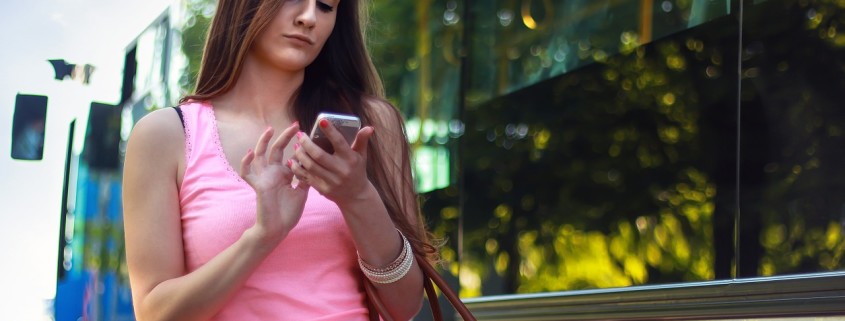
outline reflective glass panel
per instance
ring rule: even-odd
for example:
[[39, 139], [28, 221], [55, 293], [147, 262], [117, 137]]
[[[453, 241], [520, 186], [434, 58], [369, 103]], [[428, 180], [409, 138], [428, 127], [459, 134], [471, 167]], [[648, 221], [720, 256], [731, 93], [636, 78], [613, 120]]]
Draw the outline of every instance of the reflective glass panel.
[[499, 0], [473, 4], [472, 44], [476, 49], [472, 55], [473, 79], [467, 94], [471, 104], [482, 102], [549, 78], [564, 74], [585, 65], [605, 62], [609, 57], [618, 53], [729, 14], [731, 5], [729, 0], [570, 0], [564, 1], [542, 0]]
[[845, 239], [842, 234], [845, 221], [845, 150], [845, 111], [842, 104], [845, 99], [845, 34], [840, 30], [845, 23], [845, 5], [840, 1], [823, 0], [805, 1], [770, 1], [749, 2], [744, 9], [741, 122], [741, 183], [739, 276], [746, 277], [830, 271], [845, 269]]
[[845, 243], [842, 233], [845, 211], [842, 194], [845, 175], [837, 166], [845, 161], [841, 148], [845, 117], [837, 107], [843, 82], [845, 36], [840, 32], [845, 8], [834, 0], [664, 0], [505, 0], [478, 2], [431, 0], [399, 3], [375, 1], [371, 28], [371, 49], [390, 98], [405, 114], [416, 160], [415, 173], [423, 199], [423, 212], [435, 235], [448, 239], [441, 253], [452, 281], [459, 277], [462, 296], [472, 296], [620, 287], [841, 270]]

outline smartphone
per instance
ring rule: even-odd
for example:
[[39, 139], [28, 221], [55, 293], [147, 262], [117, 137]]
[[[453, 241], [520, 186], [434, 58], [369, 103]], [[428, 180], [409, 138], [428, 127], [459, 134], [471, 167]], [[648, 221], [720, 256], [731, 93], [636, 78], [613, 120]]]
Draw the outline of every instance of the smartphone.
[[334, 150], [331, 143], [326, 136], [319, 124], [324, 119], [328, 121], [340, 132], [350, 146], [351, 145], [361, 127], [361, 122], [358, 116], [347, 114], [328, 113], [324, 112], [318, 115], [312, 129], [310, 136], [311, 140], [330, 154], [333, 154]]

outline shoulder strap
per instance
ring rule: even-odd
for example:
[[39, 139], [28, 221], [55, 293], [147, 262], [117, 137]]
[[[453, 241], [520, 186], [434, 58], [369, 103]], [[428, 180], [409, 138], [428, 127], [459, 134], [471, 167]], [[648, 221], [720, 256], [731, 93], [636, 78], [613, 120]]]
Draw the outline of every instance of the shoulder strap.
[[179, 106], [176, 106], [172, 107], [177, 113], [183, 128], [183, 132], [185, 129], [185, 125], [183, 113], [180, 107]]

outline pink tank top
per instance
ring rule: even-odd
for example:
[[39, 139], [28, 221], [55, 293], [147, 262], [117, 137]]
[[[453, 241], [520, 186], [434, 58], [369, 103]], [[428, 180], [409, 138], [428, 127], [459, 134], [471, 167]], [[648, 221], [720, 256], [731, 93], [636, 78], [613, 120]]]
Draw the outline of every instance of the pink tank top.
[[[302, 217], [298, 224], [247, 280], [245, 284], [216, 316], [213, 320], [367, 320], [365, 294], [360, 283], [356, 253], [350, 233], [337, 205], [311, 188]], [[186, 266], [189, 272], [194, 271], [239, 239], [244, 231], [254, 224], [256, 207], [255, 192], [228, 163], [220, 143], [214, 113], [210, 104], [202, 102], [189, 102], [181, 106], [184, 120], [186, 137], [186, 167], [180, 190], [181, 219]]]

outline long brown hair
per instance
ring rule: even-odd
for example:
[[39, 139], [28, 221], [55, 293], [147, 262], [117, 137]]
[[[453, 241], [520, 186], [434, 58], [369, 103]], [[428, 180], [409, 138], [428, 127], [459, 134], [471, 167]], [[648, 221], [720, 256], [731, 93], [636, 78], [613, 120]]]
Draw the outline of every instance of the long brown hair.
[[[330, 111], [354, 114], [361, 118], [363, 125], [372, 125], [376, 119], [379, 123], [394, 122], [400, 124], [400, 137], [385, 137], [386, 133], [376, 130], [368, 145], [367, 175], [380, 195], [394, 223], [410, 241], [415, 252], [435, 258], [437, 250], [432, 244], [421, 215], [410, 169], [410, 154], [401, 114], [384, 99], [383, 85], [371, 60], [365, 44], [363, 25], [367, 17], [366, 9], [359, 5], [359, 0], [345, 0], [338, 2], [335, 27], [314, 62], [306, 68], [303, 82], [293, 99], [293, 115], [299, 122], [305, 132], [310, 131], [320, 111]], [[242, 69], [243, 62], [250, 48], [278, 11], [283, 1], [271, 0], [219, 0], [208, 34], [194, 94], [185, 96], [180, 102], [192, 100], [207, 101], [225, 93], [233, 87]], [[397, 168], [383, 147], [387, 141], [401, 143], [401, 167]], [[412, 223], [405, 212], [405, 208], [413, 208], [419, 222]], [[375, 104], [384, 104], [389, 108], [378, 108], [379, 112], [387, 109], [390, 115], [376, 115]], [[390, 178], [400, 172], [401, 180]]]

